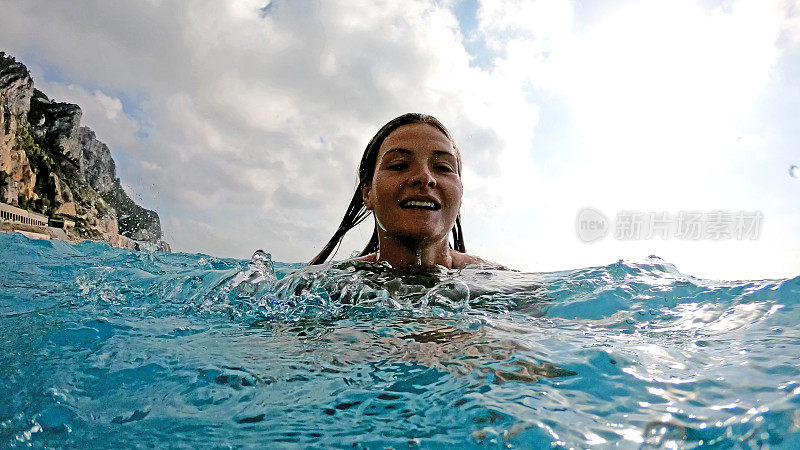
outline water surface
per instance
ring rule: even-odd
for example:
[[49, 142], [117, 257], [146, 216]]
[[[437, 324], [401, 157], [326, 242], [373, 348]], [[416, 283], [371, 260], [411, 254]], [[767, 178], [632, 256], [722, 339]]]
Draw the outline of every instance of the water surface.
[[300, 264], [274, 263], [261, 251], [250, 260], [224, 259], [203, 255], [133, 252], [89, 242], [74, 246], [62, 242], [29, 240], [19, 235], [0, 235], [0, 446], [308, 447], [423, 448], [467, 447], [514, 448], [617, 446], [624, 448], [800, 448], [800, 279], [722, 282], [693, 278], [659, 258], [553, 273], [524, 273], [473, 268], [405, 275], [371, 263], [305, 268]]

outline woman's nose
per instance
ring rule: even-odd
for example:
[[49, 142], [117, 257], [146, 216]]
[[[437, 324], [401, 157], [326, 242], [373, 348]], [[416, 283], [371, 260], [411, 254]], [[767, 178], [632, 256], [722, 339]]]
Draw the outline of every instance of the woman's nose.
[[436, 179], [428, 168], [421, 168], [413, 173], [410, 182], [411, 185], [426, 185], [433, 188], [436, 184]]

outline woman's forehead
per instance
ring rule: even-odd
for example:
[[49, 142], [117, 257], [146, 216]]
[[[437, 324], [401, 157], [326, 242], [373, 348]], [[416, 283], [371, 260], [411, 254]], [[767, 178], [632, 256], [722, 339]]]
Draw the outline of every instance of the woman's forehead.
[[437, 128], [431, 125], [423, 123], [416, 123], [401, 126], [390, 133], [383, 142], [380, 148], [379, 154], [381, 155], [392, 149], [401, 148], [412, 151], [419, 150], [428, 150], [437, 152], [444, 151], [452, 154], [457, 157], [457, 154], [450, 139], [446, 136]]

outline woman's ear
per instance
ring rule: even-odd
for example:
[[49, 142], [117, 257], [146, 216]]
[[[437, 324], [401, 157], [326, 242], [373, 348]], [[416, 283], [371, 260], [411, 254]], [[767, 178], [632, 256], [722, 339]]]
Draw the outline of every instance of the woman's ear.
[[364, 183], [361, 187], [363, 201], [367, 210], [374, 210], [374, 205], [372, 199], [370, 198], [371, 188], [371, 183]]

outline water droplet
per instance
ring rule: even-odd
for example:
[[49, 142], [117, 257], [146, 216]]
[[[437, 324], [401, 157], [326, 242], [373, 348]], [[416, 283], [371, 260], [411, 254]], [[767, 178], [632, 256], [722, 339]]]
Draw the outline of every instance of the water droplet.
[[794, 177], [795, 178], [800, 178], [800, 167], [798, 167], [798, 166], [794, 164], [790, 166], [788, 171], [789, 171], [790, 176]]
[[251, 258], [251, 261], [256, 262], [267, 262], [267, 261], [271, 262], [271, 254], [267, 253], [260, 249], [259, 249], [254, 252], [254, 253]]

